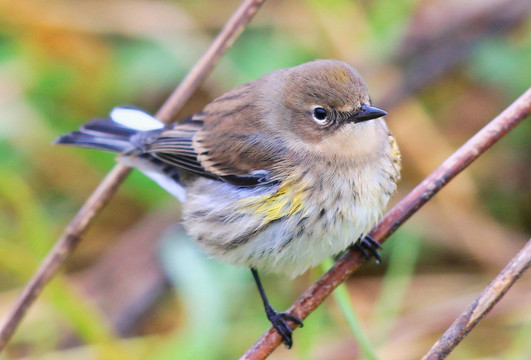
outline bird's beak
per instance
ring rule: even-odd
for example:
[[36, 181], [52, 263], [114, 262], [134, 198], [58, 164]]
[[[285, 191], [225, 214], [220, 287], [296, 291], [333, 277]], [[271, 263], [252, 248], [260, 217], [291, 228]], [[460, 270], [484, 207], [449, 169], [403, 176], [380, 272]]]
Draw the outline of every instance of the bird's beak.
[[375, 107], [368, 106], [366, 105], [362, 105], [359, 111], [350, 117], [349, 120], [355, 123], [363, 122], [369, 120], [375, 119], [387, 115], [387, 112], [384, 111]]

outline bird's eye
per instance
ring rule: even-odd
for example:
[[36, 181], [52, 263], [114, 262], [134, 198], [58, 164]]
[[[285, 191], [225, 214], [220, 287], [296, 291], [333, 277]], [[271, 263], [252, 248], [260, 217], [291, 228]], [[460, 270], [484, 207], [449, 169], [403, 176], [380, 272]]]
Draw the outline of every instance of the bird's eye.
[[319, 106], [315, 106], [313, 109], [313, 120], [319, 124], [323, 124], [326, 122], [328, 114], [326, 110], [323, 108]]

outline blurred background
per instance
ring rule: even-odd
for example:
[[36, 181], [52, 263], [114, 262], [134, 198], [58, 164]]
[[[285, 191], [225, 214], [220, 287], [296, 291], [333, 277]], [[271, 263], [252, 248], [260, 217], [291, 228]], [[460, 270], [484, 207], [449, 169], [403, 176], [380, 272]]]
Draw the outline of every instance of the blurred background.
[[[133, 104], [154, 113], [202, 53], [238, 5], [240, 1], [54, 0], [0, 1], [0, 317], [4, 315], [71, 218], [114, 163], [113, 155], [92, 150], [50, 146], [56, 136], [74, 129], [91, 117], [107, 115], [114, 105]], [[225, 91], [278, 68], [292, 66], [317, 58], [336, 58], [354, 65], [367, 81], [375, 105], [388, 111], [387, 123], [397, 138], [403, 154], [403, 177], [393, 203], [406, 194], [448, 156], [531, 85], [531, 3], [527, 0], [326, 1], [310, 0], [268, 1], [177, 119], [194, 112]], [[138, 172], [129, 177], [109, 206], [103, 211], [59, 276], [48, 286], [28, 314], [1, 359], [230, 359], [240, 356], [269, 326], [249, 271], [206, 259], [179, 226], [180, 204]], [[305, 328], [295, 331], [293, 350], [277, 349], [271, 359], [418, 359], [529, 239], [531, 232], [531, 123], [528, 119], [481, 157], [393, 235], [383, 249], [383, 265], [367, 264], [349, 280], [346, 286], [305, 321]], [[449, 359], [531, 359], [531, 275], [527, 273], [454, 352]], [[275, 308], [283, 310], [325, 270], [317, 267], [295, 280], [264, 274], [265, 287]], [[351, 317], [356, 313], [364, 335], [353, 336]]]

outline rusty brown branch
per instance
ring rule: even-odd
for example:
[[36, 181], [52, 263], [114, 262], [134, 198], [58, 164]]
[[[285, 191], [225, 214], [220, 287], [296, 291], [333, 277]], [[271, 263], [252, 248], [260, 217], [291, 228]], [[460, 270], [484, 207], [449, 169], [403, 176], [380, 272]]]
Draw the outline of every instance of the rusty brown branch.
[[[531, 114], [531, 87], [501, 113], [465, 143], [387, 213], [371, 232], [374, 239], [382, 243], [403, 223], [417, 211], [436, 194], [439, 190], [489, 148], [524, 119]], [[333, 267], [299, 297], [287, 312], [303, 320], [315, 310], [336, 287], [350, 276], [364, 261], [363, 256], [357, 251], [350, 249], [337, 261]], [[252, 345], [240, 359], [265, 359], [281, 342], [281, 336], [271, 327], [256, 343]]]
[[[99, 212], [104, 208], [131, 170], [123, 165], [118, 164], [108, 174], [81, 208], [72, 220], [33, 276], [0, 326], [0, 352], [4, 349], [28, 309], [33, 303], [44, 287], [57, 272], [62, 265], [79, 243], [83, 234]], [[219, 59], [230, 46], [243, 30], [265, 0], [245, 0], [231, 17], [203, 56], [158, 111], [156, 117], [162, 121], [169, 122], [172, 118], [182, 107], [213, 68]]]
[[509, 289], [523, 274], [531, 266], [531, 238], [524, 247], [472, 303], [467, 308], [453, 323], [441, 337], [424, 356], [421, 360], [437, 360], [446, 358], [449, 354], [459, 343], [495, 305], [505, 294]]

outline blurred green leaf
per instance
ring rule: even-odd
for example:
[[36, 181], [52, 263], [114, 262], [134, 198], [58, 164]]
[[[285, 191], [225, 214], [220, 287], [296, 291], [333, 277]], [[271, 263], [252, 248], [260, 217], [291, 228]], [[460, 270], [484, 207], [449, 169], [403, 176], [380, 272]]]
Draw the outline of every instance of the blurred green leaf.
[[[332, 294], [348, 324], [350, 329], [363, 353], [364, 357], [371, 360], [376, 360], [377, 358], [374, 348], [362, 327], [361, 323], [354, 307], [346, 286], [343, 282], [336, 288]], [[333, 260], [329, 258], [323, 262], [323, 270], [326, 271], [333, 266]]]
[[224, 352], [223, 348], [228, 336], [234, 336], [229, 323], [228, 316], [232, 308], [237, 307], [235, 301], [243, 291], [242, 286], [242, 277], [249, 277], [248, 271], [243, 271], [207, 258], [187, 236], [180, 232], [169, 232], [163, 240], [160, 254], [163, 266], [183, 302], [185, 318], [180, 321], [186, 331], [182, 334], [179, 330], [170, 340], [163, 344], [153, 359], [174, 359], [177, 352], [180, 359], [221, 359]]
[[[227, 57], [234, 65], [238, 72], [237, 76], [234, 80], [234, 84], [238, 84], [250, 81], [256, 79], [269, 72], [278, 69], [297, 65], [307, 61], [314, 60], [317, 55], [292, 38], [281, 31], [269, 28], [260, 28], [258, 29], [249, 29], [241, 36], [239, 40], [228, 53]], [[273, 55], [271, 49], [275, 49]]]
[[421, 236], [414, 231], [410, 230], [408, 226], [405, 226], [396, 232], [390, 240], [386, 242], [386, 249], [390, 249], [387, 271], [383, 279], [382, 287], [380, 293], [373, 310], [372, 323], [372, 333], [374, 334], [378, 344], [383, 344], [387, 341], [397, 319], [405, 297], [409, 289], [417, 262], [420, 246]]
[[531, 71], [528, 70], [531, 63], [531, 36], [528, 37], [520, 41], [509, 41], [505, 38], [491, 38], [481, 43], [475, 51], [468, 67], [470, 73], [476, 81], [490, 84], [511, 100], [525, 91], [531, 85]]

